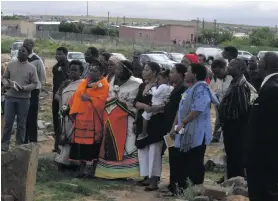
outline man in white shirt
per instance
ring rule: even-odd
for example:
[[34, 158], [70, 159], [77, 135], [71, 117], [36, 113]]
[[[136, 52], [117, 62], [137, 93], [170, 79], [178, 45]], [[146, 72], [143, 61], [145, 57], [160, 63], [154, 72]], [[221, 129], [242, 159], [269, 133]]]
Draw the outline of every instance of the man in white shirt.
[[[226, 62], [222, 59], [218, 59], [214, 60], [211, 66], [212, 71], [214, 75], [211, 81], [210, 86], [212, 90], [216, 95], [219, 101], [220, 102], [221, 102], [229, 86], [232, 79], [232, 77], [226, 73]], [[219, 119], [218, 109], [219, 108], [215, 107], [215, 111], [216, 115], [215, 125], [214, 129], [212, 142], [219, 142], [219, 140], [221, 136], [222, 130], [221, 132], [221, 127]]]

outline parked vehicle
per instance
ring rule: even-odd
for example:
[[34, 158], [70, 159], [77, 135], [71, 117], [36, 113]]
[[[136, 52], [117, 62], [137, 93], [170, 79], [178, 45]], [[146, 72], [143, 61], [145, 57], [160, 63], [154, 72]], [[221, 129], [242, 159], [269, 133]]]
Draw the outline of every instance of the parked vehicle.
[[166, 55], [162, 54], [146, 53], [148, 54], [141, 54], [139, 60], [141, 66], [143, 66], [150, 62], [158, 62], [156, 63], [160, 64], [162, 70], [170, 69], [178, 62], [171, 61]]
[[127, 60], [127, 59], [123, 54], [119, 53], [112, 53], [112, 55], [115, 55], [121, 58], [121, 60]]
[[10, 54], [12, 60], [16, 59], [18, 54], [18, 51], [21, 46], [23, 46], [23, 41], [17, 41], [13, 43], [11, 49], [11, 54], [10, 52], [11, 56]]
[[68, 52], [67, 58], [70, 63], [72, 60], [78, 60], [82, 62], [82, 63], [86, 63], [84, 53], [80, 52]]
[[278, 54], [278, 51], [260, 51], [257, 56], [259, 59], [259, 60], [262, 59], [267, 52], [274, 52]]
[[249, 53], [251, 52], [240, 50], [238, 50], [238, 58], [239, 58], [243, 59], [246, 63], [247, 65], [248, 63], [248, 62], [253, 55], [254, 54]]
[[222, 57], [222, 54], [223, 50], [219, 48], [212, 48], [201, 47], [197, 48], [197, 49], [195, 53], [198, 55], [201, 54], [205, 56], [205, 61], [210, 65], [211, 65], [215, 58], [216, 59]]
[[171, 57], [172, 60], [179, 63], [181, 62], [184, 56], [184, 54], [180, 53], [169, 53]]

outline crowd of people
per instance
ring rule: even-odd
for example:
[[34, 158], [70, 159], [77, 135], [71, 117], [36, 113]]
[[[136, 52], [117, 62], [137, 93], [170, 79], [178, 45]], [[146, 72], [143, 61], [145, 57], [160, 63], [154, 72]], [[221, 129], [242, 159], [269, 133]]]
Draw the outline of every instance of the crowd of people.
[[[136, 184], [145, 187], [145, 191], [157, 191], [162, 171], [162, 157], [167, 147], [169, 152], [170, 178], [168, 189], [171, 195], [178, 195], [188, 187], [188, 178], [194, 185], [203, 184], [205, 175], [204, 161], [206, 148], [210, 143], [218, 142], [222, 134], [227, 158], [227, 178], [239, 176], [245, 177], [248, 182], [250, 201], [278, 201], [278, 150], [276, 145], [278, 140], [277, 116], [278, 112], [278, 54], [268, 53], [259, 61], [255, 57], [250, 59], [248, 66], [243, 60], [237, 58], [237, 49], [233, 47], [224, 48], [223, 56], [228, 62], [222, 59], [215, 59], [209, 69], [196, 54], [187, 54], [180, 63], [175, 64], [171, 70], [162, 71], [159, 64], [151, 62], [143, 66], [141, 76], [135, 77], [132, 62], [106, 52], [99, 53], [95, 47], [89, 47], [85, 53], [86, 65], [77, 60], [67, 61], [68, 49], [60, 46], [56, 51], [56, 63], [53, 67], [53, 97], [52, 108], [55, 142], [53, 150], [59, 171], [76, 171], [79, 178], [123, 179], [141, 176], [142, 180]], [[2, 77], [5, 99], [4, 109], [5, 123], [1, 151], [8, 151], [15, 116], [17, 121], [16, 144], [37, 142], [37, 121], [40, 90], [45, 81], [45, 68], [40, 58], [33, 52], [34, 42], [26, 38], [18, 53], [18, 59], [9, 63]], [[213, 134], [211, 123], [211, 106], [215, 107], [216, 119]], [[165, 143], [167, 135], [172, 143]]]

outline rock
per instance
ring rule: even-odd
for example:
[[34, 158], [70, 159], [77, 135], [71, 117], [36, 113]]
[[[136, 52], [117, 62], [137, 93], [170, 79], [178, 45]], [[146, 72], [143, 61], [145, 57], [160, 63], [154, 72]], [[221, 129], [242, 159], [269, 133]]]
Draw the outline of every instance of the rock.
[[42, 120], [38, 120], [37, 122], [38, 126], [38, 129], [45, 129], [46, 128], [45, 123], [46, 122]]
[[214, 171], [215, 168], [219, 169], [223, 169], [225, 166], [225, 156], [222, 156], [218, 157], [211, 159], [208, 160], [205, 165], [206, 171]]
[[229, 196], [221, 200], [224, 201], [250, 201], [249, 198], [239, 195], [232, 195], [234, 196]]
[[198, 196], [194, 198], [193, 201], [210, 201], [209, 197], [207, 196]]
[[45, 134], [48, 136], [54, 136], [56, 134], [53, 132], [49, 132]]
[[239, 187], [235, 187], [232, 192], [233, 195], [241, 195], [247, 197], [248, 197], [248, 189], [247, 188]]
[[229, 188], [224, 188], [220, 186], [206, 185], [205, 184], [201, 190], [202, 195], [207, 196], [213, 198], [222, 199], [228, 195], [230, 190]]
[[46, 123], [45, 124], [46, 128], [51, 128], [53, 124], [51, 123], [53, 122], [48, 122]]
[[34, 188], [36, 180], [37, 167], [38, 165], [39, 147], [37, 144], [31, 143], [32, 144], [27, 144], [15, 147], [13, 150], [1, 154], [1, 193], [4, 194], [11, 195], [15, 200], [24, 201], [34, 201]]
[[40, 111], [43, 112], [45, 111], [45, 108], [44, 107], [40, 107]]
[[38, 130], [37, 133], [38, 131], [38, 136], [44, 135], [44, 131], [42, 130]]
[[13, 196], [9, 195], [1, 195], [1, 201], [14, 201], [14, 200]]
[[244, 187], [244, 189], [247, 185], [247, 183], [243, 177], [234, 177], [232, 178], [231, 178], [225, 181], [221, 184], [224, 187], [234, 187], [232, 188], [239, 187]]
[[41, 135], [39, 135], [38, 138], [38, 142], [41, 142], [49, 140], [48, 138]]

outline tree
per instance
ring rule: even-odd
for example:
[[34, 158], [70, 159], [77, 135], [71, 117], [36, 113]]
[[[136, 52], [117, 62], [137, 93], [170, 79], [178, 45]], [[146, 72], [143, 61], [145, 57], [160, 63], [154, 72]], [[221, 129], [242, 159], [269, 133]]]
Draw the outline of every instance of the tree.
[[233, 33], [228, 31], [222, 31], [210, 29], [203, 29], [201, 38], [202, 42], [210, 44], [219, 44], [223, 42], [232, 40], [233, 38]]
[[271, 45], [272, 41], [274, 41], [275, 37], [275, 34], [268, 28], [257, 28], [259, 29], [254, 29], [250, 35], [249, 36], [250, 40], [250, 44], [256, 46], [266, 46]]

